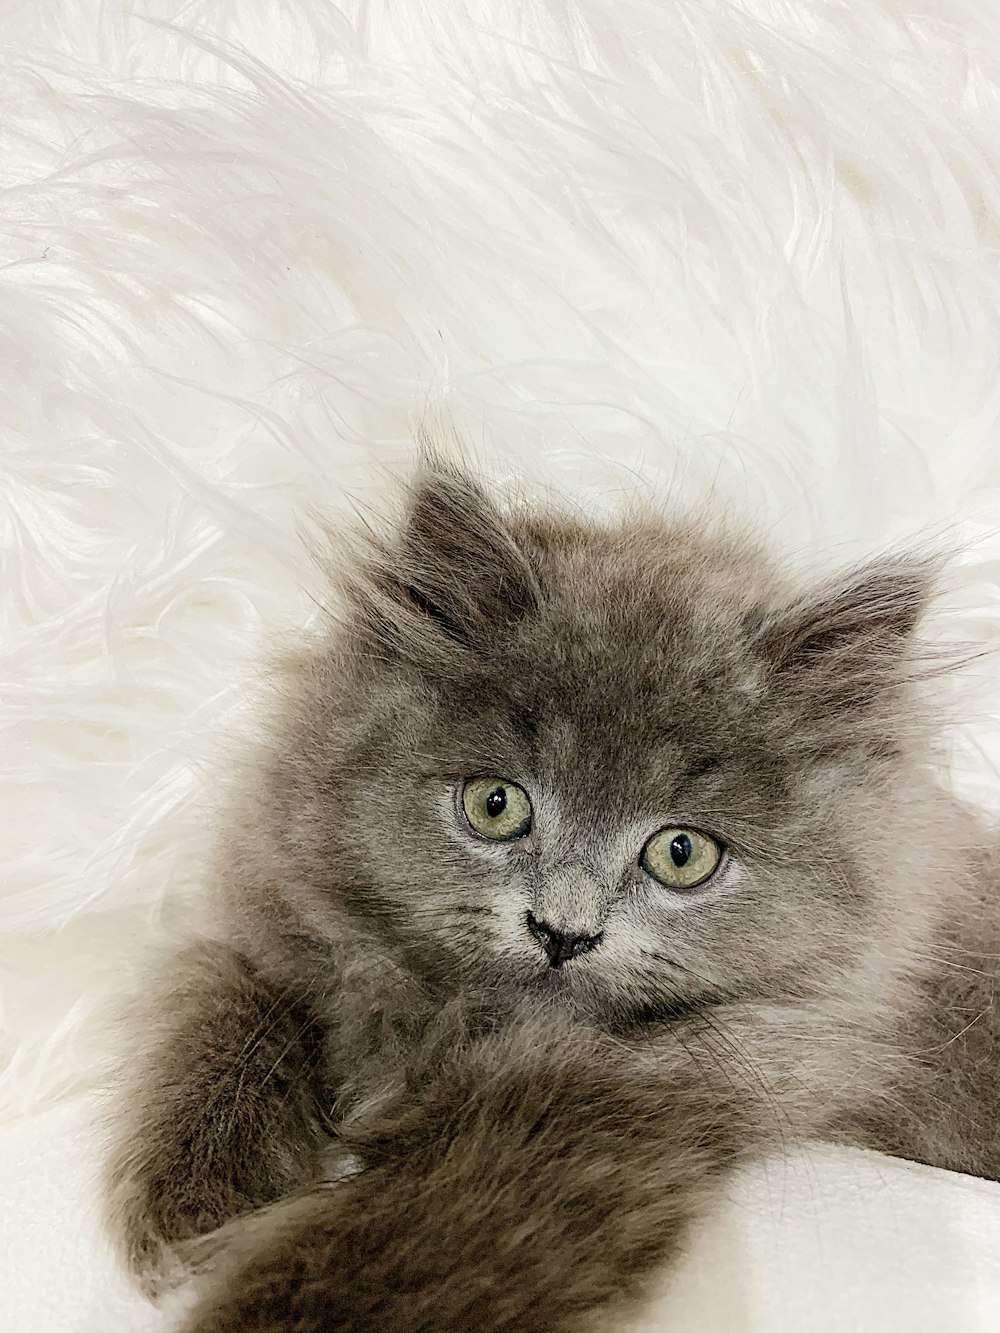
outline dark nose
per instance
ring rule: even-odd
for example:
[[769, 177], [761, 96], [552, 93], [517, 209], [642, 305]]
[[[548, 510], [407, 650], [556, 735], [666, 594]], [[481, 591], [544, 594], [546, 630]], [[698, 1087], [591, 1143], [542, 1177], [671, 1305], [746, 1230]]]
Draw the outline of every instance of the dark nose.
[[567, 961], [575, 958], [596, 948], [603, 938], [603, 932], [595, 935], [575, 934], [554, 928], [546, 922], [540, 921], [529, 911], [526, 918], [529, 929], [542, 946], [552, 967], [557, 968]]

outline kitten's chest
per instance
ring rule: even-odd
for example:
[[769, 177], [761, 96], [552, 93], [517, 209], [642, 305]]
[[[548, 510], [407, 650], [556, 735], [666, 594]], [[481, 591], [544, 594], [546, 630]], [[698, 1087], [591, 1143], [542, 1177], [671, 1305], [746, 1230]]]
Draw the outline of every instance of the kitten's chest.
[[436, 1010], [405, 975], [387, 968], [382, 970], [350, 968], [337, 992], [328, 998], [323, 1016], [325, 1037], [322, 1047], [320, 1077], [324, 1107], [334, 1125], [373, 1117], [404, 1095], [407, 1065]]

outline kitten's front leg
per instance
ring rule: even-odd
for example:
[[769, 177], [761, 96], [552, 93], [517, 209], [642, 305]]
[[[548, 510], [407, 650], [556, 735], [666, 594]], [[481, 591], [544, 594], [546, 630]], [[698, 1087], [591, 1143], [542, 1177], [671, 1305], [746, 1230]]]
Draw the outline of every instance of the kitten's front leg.
[[291, 998], [271, 991], [244, 958], [221, 946], [201, 945], [175, 960], [141, 1013], [133, 1016], [133, 1051], [124, 1070], [112, 1117], [113, 1146], [108, 1175], [110, 1219], [130, 1266], [153, 1293], [176, 1264], [171, 1247], [270, 1202], [312, 1177], [325, 1135], [315, 1081], [315, 1038], [308, 1013]]
[[639, 1054], [574, 1026], [518, 1025], [459, 1050], [439, 1066], [418, 1071], [411, 1105], [354, 1134], [366, 1171], [352, 1179], [303, 1193], [233, 1228], [227, 1264], [213, 1279], [184, 1333], [494, 1333], [569, 1333], [589, 1311], [635, 1294], [650, 1271], [675, 1251], [720, 1174], [768, 1139], [768, 1123], [755, 1106], [723, 1079], [718, 1087], [680, 1047], [668, 1057]]

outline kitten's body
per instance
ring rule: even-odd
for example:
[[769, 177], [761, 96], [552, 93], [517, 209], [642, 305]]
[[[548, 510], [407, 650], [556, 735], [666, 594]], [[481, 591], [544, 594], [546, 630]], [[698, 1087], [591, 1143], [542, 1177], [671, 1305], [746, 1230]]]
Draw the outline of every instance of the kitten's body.
[[[828, 1135], [980, 1174], [1000, 1175], [998, 1030], [992, 1004], [1000, 936], [995, 849], [975, 820], [935, 783], [923, 764], [931, 731], [919, 708], [911, 636], [929, 591], [927, 568], [890, 562], [807, 596], [795, 595], [746, 542], [636, 522], [606, 531], [536, 515], [502, 518], [472, 484], [438, 468], [420, 482], [401, 531], [353, 571], [348, 622], [289, 668], [284, 700], [254, 786], [231, 824], [221, 864], [220, 943], [195, 950], [165, 978], [124, 1099], [111, 1195], [132, 1263], [149, 1277], [172, 1246], [204, 1274], [205, 1294], [188, 1330], [556, 1332], [641, 1287], [640, 1278], [674, 1249], [720, 1173], [748, 1156], [808, 1135]], [[730, 850], [724, 868], [702, 888], [674, 893], [646, 876], [638, 853], [659, 826], [703, 828]], [[473, 776], [499, 774], [531, 793], [532, 833], [517, 843], [485, 843], [464, 824], [456, 794]], [[526, 921], [539, 918], [599, 943], [583, 955], [551, 967]]]

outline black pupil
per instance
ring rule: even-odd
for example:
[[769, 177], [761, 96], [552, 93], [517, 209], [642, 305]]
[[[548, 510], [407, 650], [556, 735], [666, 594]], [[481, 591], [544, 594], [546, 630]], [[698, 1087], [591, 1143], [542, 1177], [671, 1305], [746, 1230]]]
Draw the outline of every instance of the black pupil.
[[499, 817], [505, 810], [507, 806], [507, 799], [505, 790], [500, 786], [489, 793], [485, 802], [485, 808], [487, 813], [490, 818], [495, 819]]
[[670, 856], [675, 866], [680, 867], [685, 866], [692, 856], [692, 844], [690, 838], [685, 834], [678, 834], [670, 842]]

